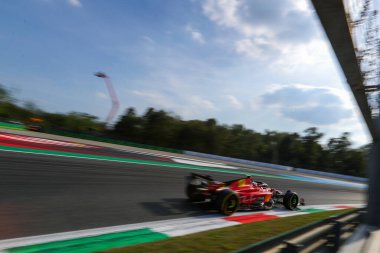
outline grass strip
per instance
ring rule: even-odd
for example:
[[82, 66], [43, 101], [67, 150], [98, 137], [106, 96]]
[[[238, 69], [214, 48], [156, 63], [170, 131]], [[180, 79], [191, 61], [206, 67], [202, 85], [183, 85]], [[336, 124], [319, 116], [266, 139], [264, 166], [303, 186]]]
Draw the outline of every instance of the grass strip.
[[43, 252], [56, 253], [64, 253], [68, 252], [73, 253], [84, 253], [95, 252], [112, 248], [132, 245], [161, 240], [168, 238], [167, 235], [156, 232], [154, 232], [149, 229], [145, 228], [146, 229], [141, 229], [124, 232], [107, 234], [103, 235], [60, 241], [16, 248], [8, 250], [9, 253], [39, 253]]
[[119, 248], [103, 251], [103, 253], [140, 253], [153, 252], [158, 253], [181, 252], [181, 253], [192, 252], [212, 253], [216, 252], [221, 253], [234, 251], [247, 246], [275, 236], [285, 232], [293, 230], [305, 225], [336, 215], [351, 211], [353, 209], [346, 209], [342, 210], [338, 210], [314, 213], [304, 215], [287, 217], [278, 219], [246, 224], [208, 231], [185, 236], [170, 238], [165, 240], [137, 245], [128, 247]]
[[10, 129], [15, 130], [24, 130], [26, 129], [24, 125], [15, 124], [3, 122], [0, 122], [0, 128]]

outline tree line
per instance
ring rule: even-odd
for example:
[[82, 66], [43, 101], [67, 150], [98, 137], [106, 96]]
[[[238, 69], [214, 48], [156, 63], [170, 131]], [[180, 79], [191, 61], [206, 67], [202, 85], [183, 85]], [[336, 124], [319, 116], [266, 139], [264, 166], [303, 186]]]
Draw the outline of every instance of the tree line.
[[321, 144], [321, 140], [324, 135], [315, 127], [306, 128], [301, 134], [272, 131], [261, 133], [246, 128], [240, 124], [229, 125], [219, 124], [215, 119], [199, 120], [190, 120], [186, 121], [177, 116], [163, 110], [157, 110], [153, 108], [148, 108], [145, 113], [139, 116], [133, 108], [128, 108], [125, 114], [119, 118], [111, 133], [120, 138], [152, 145], [175, 148], [231, 157], [303, 168], [359, 176], [366, 176], [368, 146], [354, 149], [350, 140], [350, 135], [347, 131], [338, 137], [329, 139], [325, 145]]
[[350, 139], [350, 134], [346, 132], [335, 138], [330, 138], [325, 145], [321, 143], [323, 135], [316, 127], [307, 128], [301, 133], [292, 133], [272, 131], [267, 130], [261, 133], [245, 128], [242, 124], [227, 125], [218, 123], [216, 119], [198, 120], [183, 120], [178, 116], [166, 111], [149, 108], [139, 116], [134, 108], [128, 108], [111, 128], [106, 128], [105, 123], [100, 121], [94, 116], [85, 113], [71, 112], [66, 114], [60, 113], [49, 113], [37, 108], [33, 103], [25, 103], [21, 105], [11, 94], [7, 89], [0, 85], [0, 120], [27, 122], [30, 117], [38, 117], [43, 119], [42, 126], [45, 130], [57, 130], [80, 133], [101, 135], [105, 137], [157, 146], [187, 150], [250, 160], [284, 165], [301, 168], [359, 176], [366, 176], [368, 145], [360, 148], [353, 148]]
[[45, 130], [53, 129], [73, 132], [100, 133], [105, 131], [105, 123], [98, 120], [98, 117], [85, 113], [78, 112], [60, 113], [54, 113], [46, 112], [40, 109], [32, 102], [20, 102], [13, 96], [11, 91], [4, 86], [0, 84], [0, 121], [4, 121], [8, 122], [29, 124], [31, 118], [39, 118], [43, 120], [43, 122], [39, 123]]

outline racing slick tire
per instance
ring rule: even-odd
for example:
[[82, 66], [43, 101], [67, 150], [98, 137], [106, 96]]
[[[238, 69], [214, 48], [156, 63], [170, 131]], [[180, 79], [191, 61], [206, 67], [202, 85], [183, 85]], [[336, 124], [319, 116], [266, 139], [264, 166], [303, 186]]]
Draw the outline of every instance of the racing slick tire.
[[295, 210], [297, 207], [299, 203], [299, 198], [297, 194], [293, 192], [289, 191], [288, 190], [283, 198], [283, 204], [285, 207], [286, 208], [290, 210]]
[[188, 184], [186, 188], [186, 194], [190, 201], [195, 202], [205, 201], [205, 197], [200, 193], [199, 192], [196, 185]]
[[219, 192], [215, 201], [217, 209], [219, 210], [219, 212], [223, 214], [228, 216], [231, 215], [236, 212], [239, 206], [239, 196], [233, 191], [229, 189], [225, 189], [220, 192]]

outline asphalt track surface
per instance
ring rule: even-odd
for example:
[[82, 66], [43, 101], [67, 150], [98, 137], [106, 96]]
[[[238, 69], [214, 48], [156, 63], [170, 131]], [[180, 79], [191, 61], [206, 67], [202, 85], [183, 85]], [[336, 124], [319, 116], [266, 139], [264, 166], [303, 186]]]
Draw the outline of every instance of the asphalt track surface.
[[[184, 193], [185, 177], [191, 172], [200, 172], [189, 169], [133, 164], [94, 160], [19, 153], [0, 151], [0, 239], [5, 239], [85, 229], [142, 222], [202, 215], [212, 212], [204, 205], [196, 205], [187, 201]], [[362, 203], [364, 199], [364, 190], [332, 185], [324, 185], [278, 178], [256, 177], [255, 180], [263, 180], [271, 186], [282, 190], [291, 189], [296, 191], [305, 198], [308, 204], [331, 204]], [[242, 176], [217, 172], [208, 172], [218, 180], [230, 180]], [[142, 159], [158, 159], [149, 156], [109, 150], [106, 152]]]

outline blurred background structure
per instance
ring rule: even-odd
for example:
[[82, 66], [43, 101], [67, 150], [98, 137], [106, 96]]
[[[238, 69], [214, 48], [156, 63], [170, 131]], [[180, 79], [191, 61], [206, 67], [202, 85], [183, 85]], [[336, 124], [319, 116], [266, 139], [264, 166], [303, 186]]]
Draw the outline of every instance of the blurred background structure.
[[94, 75], [100, 78], [103, 78], [107, 87], [111, 99], [112, 105], [112, 106], [106, 120], [107, 125], [110, 126], [113, 119], [117, 113], [117, 112], [119, 108], [119, 101], [115, 91], [112, 84], [110, 77], [105, 74], [106, 73], [100, 72], [96, 72]]
[[[369, 178], [368, 201], [368, 213], [366, 221], [367, 228], [360, 230], [355, 238], [356, 241], [362, 241], [363, 247], [367, 247], [365, 242], [373, 227], [378, 228], [380, 227], [380, 156], [380, 122], [379, 111], [380, 69], [380, 51], [379, 28], [377, 21], [377, 12], [374, 7], [374, 2], [369, 0], [332, 0], [328, 1], [318, 0], [312, 0], [323, 27], [329, 39], [349, 85], [371, 134], [373, 141], [370, 154], [368, 172]], [[360, 246], [354, 246], [358, 248], [351, 248], [346, 252], [362, 252]], [[358, 240], [361, 236], [362, 240]]]

